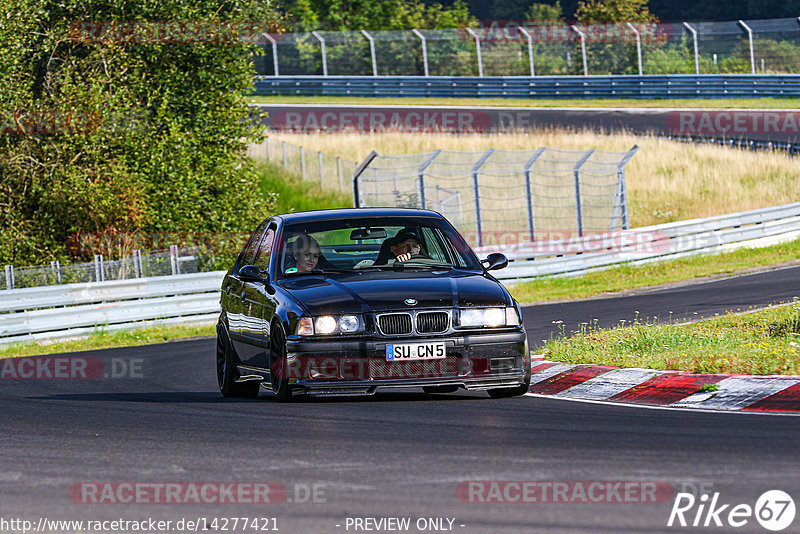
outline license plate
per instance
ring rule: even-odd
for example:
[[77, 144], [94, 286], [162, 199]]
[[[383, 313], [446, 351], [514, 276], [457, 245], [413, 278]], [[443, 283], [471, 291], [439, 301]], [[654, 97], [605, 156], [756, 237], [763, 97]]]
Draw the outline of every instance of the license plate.
[[438, 359], [445, 358], [446, 354], [446, 345], [443, 341], [433, 343], [394, 344], [386, 345], [386, 361], [404, 361], [415, 360]]

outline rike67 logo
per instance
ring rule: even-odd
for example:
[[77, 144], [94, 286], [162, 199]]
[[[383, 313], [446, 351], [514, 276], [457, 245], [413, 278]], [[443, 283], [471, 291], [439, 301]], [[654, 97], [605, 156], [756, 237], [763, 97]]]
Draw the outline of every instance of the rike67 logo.
[[735, 504], [723, 503], [720, 499], [720, 493], [716, 492], [709, 496], [706, 492], [698, 497], [690, 493], [677, 493], [668, 521], [667, 526], [692, 527], [727, 527], [740, 528], [750, 524], [754, 518], [763, 528], [772, 531], [782, 531], [791, 525], [795, 517], [795, 504], [791, 496], [780, 490], [769, 490], [762, 494], [756, 501], [754, 507], [746, 503]]

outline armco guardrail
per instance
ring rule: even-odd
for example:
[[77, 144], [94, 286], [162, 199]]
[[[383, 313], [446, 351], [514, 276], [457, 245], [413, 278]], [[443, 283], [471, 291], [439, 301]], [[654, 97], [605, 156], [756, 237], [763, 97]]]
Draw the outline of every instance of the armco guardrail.
[[[224, 271], [171, 276], [18, 289], [0, 292], [0, 344], [23, 341], [76, 337], [89, 334], [100, 329], [108, 331], [152, 324], [195, 323], [213, 323], [219, 312], [219, 291]], [[635, 264], [715, 252], [736, 247], [766, 244], [800, 237], [800, 202], [786, 205], [719, 216], [638, 228], [606, 235], [520, 244], [515, 249], [488, 247], [477, 248], [480, 257], [496, 250], [505, 254], [512, 260], [507, 268], [493, 273], [500, 279], [510, 281], [541, 276], [576, 275], [625, 263]]]
[[46, 339], [75, 337], [99, 330], [116, 330], [152, 324], [191, 323], [209, 323], [214, 321], [219, 312], [219, 290], [224, 272], [211, 272], [148, 278], [27, 288], [3, 291], [0, 295], [0, 343]]
[[266, 76], [256, 77], [254, 94], [272, 96], [347, 96], [374, 97], [507, 98], [706, 98], [800, 97], [800, 75], [730, 75], [631, 75], [601, 76], [495, 76], [491, 77], [407, 76]]
[[740, 247], [764, 245], [800, 237], [800, 202], [786, 205], [735, 213], [714, 217], [669, 223], [607, 234], [553, 241], [519, 244], [512, 247], [486, 247], [478, 249], [479, 255], [501, 251], [511, 260], [509, 267], [496, 273], [497, 278], [508, 280], [531, 278], [552, 275], [577, 275], [621, 264], [638, 264], [693, 255], [707, 254]]

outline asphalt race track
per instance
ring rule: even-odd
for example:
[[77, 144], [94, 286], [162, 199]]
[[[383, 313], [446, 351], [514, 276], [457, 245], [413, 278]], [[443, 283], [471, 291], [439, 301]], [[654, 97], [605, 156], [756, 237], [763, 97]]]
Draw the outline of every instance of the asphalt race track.
[[[102, 359], [107, 377], [94, 380], [2, 380], [0, 388], [0, 519], [41, 520], [204, 520], [232, 531], [232, 518], [276, 518], [260, 525], [286, 533], [403, 532], [518, 533], [729, 531], [765, 532], [752, 516], [743, 528], [735, 529], [726, 523], [730, 509], [739, 503], [754, 507], [761, 493], [778, 488], [800, 499], [800, 419], [792, 416], [651, 409], [531, 397], [491, 400], [484, 394], [423, 395], [413, 390], [358, 399], [309, 399], [281, 406], [264, 393], [258, 400], [222, 399], [217, 392], [214, 371], [214, 340], [204, 339], [83, 354]], [[613, 324], [634, 314], [665, 316], [671, 309], [677, 318], [790, 300], [798, 291], [799, 267], [625, 297], [540, 306], [524, 310], [532, 340], [546, 335], [553, 319], [572, 324], [598, 317], [601, 324]], [[286, 489], [286, 499], [274, 504], [179, 504], [110, 502], [86, 504], [83, 481], [109, 488], [114, 483], [269, 483]], [[602, 503], [581, 502], [580, 494], [568, 493], [568, 502], [496, 502], [520, 499], [520, 492], [495, 493], [494, 502], [473, 502], [492, 493], [457, 491], [466, 487], [492, 488], [492, 481], [527, 481], [545, 487], [554, 482], [584, 487], [601, 480], [604, 488], [619, 482], [652, 483], [661, 489], [656, 503], [618, 502], [621, 492], [600, 493]], [[717, 496], [717, 506], [730, 505], [719, 517], [723, 527], [700, 528], [667, 526], [676, 491]], [[355, 519], [380, 521], [390, 517], [411, 518], [409, 529], [381, 528], [367, 520], [356, 530]], [[697, 504], [684, 514], [690, 525], [698, 511]], [[443, 523], [419, 523], [419, 519], [443, 518]], [[798, 519], [783, 533], [800, 531]]]

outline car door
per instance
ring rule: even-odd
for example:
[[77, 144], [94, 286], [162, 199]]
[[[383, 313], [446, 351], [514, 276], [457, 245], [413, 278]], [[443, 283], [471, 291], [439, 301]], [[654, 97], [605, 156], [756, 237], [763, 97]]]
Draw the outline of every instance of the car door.
[[[244, 302], [246, 306], [245, 314], [254, 330], [248, 334], [248, 342], [251, 346], [248, 351], [248, 359], [242, 362], [253, 367], [269, 368], [269, 346], [270, 322], [275, 313], [276, 305], [275, 298], [267, 290], [267, 286], [261, 282], [245, 282], [243, 284]], [[270, 263], [275, 242], [276, 230], [276, 225], [271, 223], [259, 244], [250, 263], [257, 266], [262, 272], [269, 273]]]
[[242, 280], [238, 273], [243, 266], [251, 265], [259, 246], [267, 232], [268, 221], [264, 221], [253, 234], [238, 260], [229, 282], [228, 287], [223, 289], [227, 293], [226, 302], [226, 312], [231, 340], [235, 350], [242, 363], [249, 365], [257, 356], [259, 350], [263, 350], [263, 327], [260, 316], [260, 308], [256, 305], [254, 310], [254, 300], [252, 287], [256, 284]]

